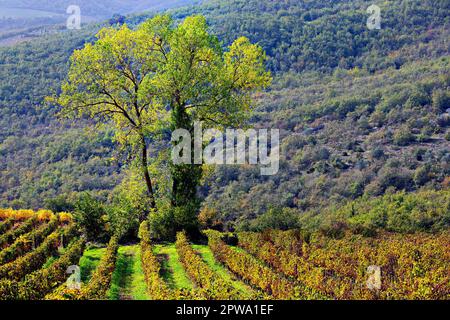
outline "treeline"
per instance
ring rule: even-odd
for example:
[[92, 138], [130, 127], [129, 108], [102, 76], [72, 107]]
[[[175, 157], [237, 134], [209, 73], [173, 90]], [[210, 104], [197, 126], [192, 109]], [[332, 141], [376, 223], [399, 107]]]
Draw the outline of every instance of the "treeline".
[[376, 237], [378, 233], [385, 231], [404, 234], [420, 232], [437, 233], [446, 230], [450, 227], [450, 189], [438, 191], [423, 191], [411, 193], [404, 192], [389, 194], [374, 198], [366, 196], [350, 201], [343, 205], [337, 205], [326, 208], [319, 212], [312, 210], [303, 213], [287, 208], [279, 208], [271, 209], [257, 218], [247, 223], [243, 223], [238, 226], [241, 230], [263, 231], [271, 228], [285, 230], [299, 228], [306, 232], [320, 232], [324, 235], [333, 238], [343, 237], [348, 232], [369, 237]]
[[[188, 14], [201, 13], [208, 16], [214, 29], [225, 43], [229, 43], [234, 39], [236, 34], [247, 36], [253, 41], [261, 44], [270, 57], [269, 66], [275, 71], [288, 71], [301, 72], [305, 70], [317, 70], [329, 72], [338, 67], [349, 69], [356, 67], [363, 68], [372, 72], [389, 67], [398, 68], [411, 57], [403, 55], [388, 54], [418, 42], [427, 42], [439, 37], [440, 33], [448, 34], [448, 29], [450, 4], [445, 0], [435, 1], [387, 1], [379, 5], [381, 9], [382, 19], [382, 30], [369, 31], [365, 23], [370, 15], [366, 11], [373, 1], [362, 0], [354, 1], [343, 0], [335, 1], [291, 0], [285, 1], [231, 0], [233, 1], [214, 0], [206, 2], [203, 6], [191, 9]], [[177, 14], [183, 17], [186, 13], [186, 9]]]

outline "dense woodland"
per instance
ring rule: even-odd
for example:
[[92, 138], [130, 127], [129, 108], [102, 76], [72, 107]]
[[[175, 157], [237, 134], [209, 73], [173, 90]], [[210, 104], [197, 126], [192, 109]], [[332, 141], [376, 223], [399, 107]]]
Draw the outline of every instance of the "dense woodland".
[[[448, 192], [450, 171], [450, 94], [449, 21], [450, 3], [446, 1], [387, 1], [382, 4], [382, 29], [369, 31], [366, 26], [368, 1], [273, 1], [209, 0], [200, 6], [170, 11], [178, 19], [200, 12], [206, 16], [213, 32], [228, 46], [240, 34], [263, 46], [269, 58], [266, 65], [274, 73], [274, 83], [270, 89], [256, 97], [258, 102], [250, 124], [259, 127], [273, 127], [282, 129], [282, 148], [280, 173], [272, 177], [261, 177], [257, 167], [218, 167], [207, 178], [198, 193], [205, 199], [200, 217], [206, 225], [223, 225], [229, 229], [236, 228], [258, 230], [271, 226], [286, 229], [300, 225], [334, 234], [349, 228], [368, 233], [377, 228], [405, 232], [446, 228], [450, 224]], [[92, 25], [80, 31], [66, 31], [31, 42], [0, 50], [0, 126], [0, 206], [19, 208], [50, 208], [57, 211], [85, 208], [93, 199], [114, 204], [123, 189], [120, 183], [129, 164], [127, 157], [116, 153], [116, 143], [110, 130], [93, 131], [89, 120], [74, 123], [57, 121], [55, 109], [43, 103], [45, 97], [56, 92], [67, 73], [69, 58], [74, 50], [93, 40], [100, 25]], [[136, 26], [150, 16], [140, 15], [126, 18], [127, 25]], [[413, 215], [409, 224], [398, 223], [407, 215]], [[101, 218], [103, 208], [88, 208]], [[384, 207], [402, 208], [388, 213], [382, 212]], [[373, 211], [367, 212], [368, 203], [373, 204]], [[117, 216], [114, 211], [108, 214], [112, 220]]]

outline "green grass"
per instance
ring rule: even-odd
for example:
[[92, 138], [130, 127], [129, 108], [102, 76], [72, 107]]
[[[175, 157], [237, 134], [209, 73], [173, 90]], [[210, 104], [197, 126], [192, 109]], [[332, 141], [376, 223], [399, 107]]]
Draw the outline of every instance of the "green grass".
[[118, 249], [118, 253], [115, 270], [112, 276], [111, 288], [108, 293], [109, 300], [148, 300], [149, 298], [146, 292], [146, 286], [143, 272], [140, 259], [140, 249], [138, 245], [132, 246], [122, 246]]
[[198, 253], [199, 253], [204, 262], [209, 266], [209, 268], [225, 280], [231, 283], [233, 287], [240, 291], [244, 296], [250, 297], [254, 295], [255, 293], [253, 289], [241, 281], [240, 281], [231, 273], [220, 263], [216, 260], [212, 251], [209, 246], [205, 245], [192, 245], [193, 249]]
[[149, 297], [147, 293], [147, 287], [145, 281], [145, 276], [142, 268], [141, 259], [141, 251], [139, 246], [136, 246], [136, 251], [135, 258], [133, 266], [133, 271], [132, 288], [131, 292], [134, 300], [149, 300]]
[[57, 251], [57, 254], [49, 257], [48, 258], [44, 264], [42, 266], [43, 269], [45, 269], [49, 267], [55, 262], [63, 255], [67, 248], [59, 247]]
[[81, 270], [81, 279], [83, 283], [88, 283], [94, 270], [96, 269], [102, 257], [106, 250], [105, 248], [92, 248], [85, 250], [85, 251], [80, 259], [79, 265]]
[[57, 261], [59, 257], [56, 256], [52, 256], [48, 258], [46, 262], [42, 265], [42, 269], [45, 269], [52, 265], [53, 263]]
[[162, 274], [161, 275], [171, 289], [193, 289], [193, 284], [186, 273], [179, 259], [178, 254], [176, 250], [175, 244], [168, 244], [164, 245], [154, 245], [154, 253], [160, 257], [161, 259]]

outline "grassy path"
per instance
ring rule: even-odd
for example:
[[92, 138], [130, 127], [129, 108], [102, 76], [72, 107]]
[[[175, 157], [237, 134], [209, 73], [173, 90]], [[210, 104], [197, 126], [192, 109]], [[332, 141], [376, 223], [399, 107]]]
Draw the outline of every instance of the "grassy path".
[[229, 270], [216, 260], [212, 251], [209, 246], [205, 245], [192, 245], [193, 249], [201, 256], [204, 262], [208, 265], [210, 269], [216, 273], [224, 279], [232, 284], [235, 289], [239, 290], [243, 294], [243, 298], [247, 297], [249, 298], [254, 297], [257, 293], [249, 286], [235, 277]]
[[80, 259], [79, 265], [81, 270], [81, 279], [84, 284], [88, 283], [94, 270], [96, 269], [103, 255], [107, 250], [104, 248], [92, 248], [85, 251]]
[[179, 259], [178, 254], [176, 250], [175, 244], [168, 244], [166, 245], [154, 245], [154, 252], [160, 260], [161, 265], [162, 269], [162, 278], [167, 282], [168, 286], [172, 289], [182, 289], [180, 288], [193, 289], [193, 284], [186, 273]]
[[116, 268], [113, 274], [111, 287], [108, 295], [111, 300], [148, 300], [149, 298], [146, 292], [146, 287], [144, 277], [144, 275], [141, 264], [140, 249], [139, 245], [135, 245], [131, 246], [121, 246], [119, 249], [116, 264]]

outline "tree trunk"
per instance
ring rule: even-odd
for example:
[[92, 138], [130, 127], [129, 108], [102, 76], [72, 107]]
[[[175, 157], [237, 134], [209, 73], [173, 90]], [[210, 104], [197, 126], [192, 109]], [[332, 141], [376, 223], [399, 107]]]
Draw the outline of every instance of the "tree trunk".
[[[202, 176], [202, 166], [199, 165], [193, 164], [185, 164], [171, 165], [171, 173], [173, 181], [172, 186], [172, 196], [171, 203], [173, 207], [185, 206], [197, 201], [197, 186], [198, 186]], [[193, 122], [190, 117], [186, 112], [184, 108], [179, 106], [174, 108], [172, 116], [174, 125], [172, 130], [180, 129], [180, 128], [188, 130], [193, 135], [194, 131]], [[194, 136], [192, 136], [191, 146], [194, 147]], [[191, 158], [193, 161], [194, 152], [193, 147]]]
[[[147, 147], [145, 139], [145, 138], [142, 134], [141, 139], [142, 148], [141, 167], [144, 175], [147, 188], [149, 195], [150, 201], [150, 205], [152, 209], [157, 210], [156, 205], [154, 193], [152, 183], [148, 169], [148, 164]], [[145, 219], [148, 214], [149, 213], [147, 213], [144, 218]]]

